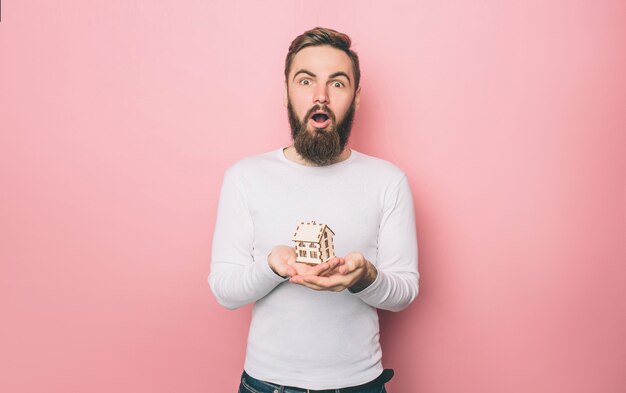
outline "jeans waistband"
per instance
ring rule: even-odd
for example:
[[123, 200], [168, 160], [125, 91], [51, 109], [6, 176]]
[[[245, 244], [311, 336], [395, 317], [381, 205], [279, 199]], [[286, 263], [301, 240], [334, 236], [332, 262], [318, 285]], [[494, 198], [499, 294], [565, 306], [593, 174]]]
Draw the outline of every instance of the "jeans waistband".
[[268, 382], [255, 379], [249, 375], [244, 371], [242, 375], [242, 379], [253, 380], [268, 385], [281, 392], [286, 389], [296, 392], [309, 393], [356, 393], [363, 390], [383, 385], [390, 380], [391, 380], [394, 375], [394, 369], [384, 369], [384, 371], [375, 379], [367, 383], [355, 386], [333, 389], [315, 390], [291, 386], [287, 386], [279, 385]]

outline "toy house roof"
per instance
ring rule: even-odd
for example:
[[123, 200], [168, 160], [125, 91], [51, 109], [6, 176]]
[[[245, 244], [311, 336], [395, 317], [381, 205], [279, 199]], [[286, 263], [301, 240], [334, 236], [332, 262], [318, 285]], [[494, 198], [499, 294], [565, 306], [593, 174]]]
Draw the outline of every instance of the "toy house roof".
[[293, 241], [314, 242], [320, 242], [323, 235], [327, 228], [334, 236], [334, 232], [325, 224], [313, 222], [306, 222], [308, 223], [301, 222], [298, 226], [292, 238]]

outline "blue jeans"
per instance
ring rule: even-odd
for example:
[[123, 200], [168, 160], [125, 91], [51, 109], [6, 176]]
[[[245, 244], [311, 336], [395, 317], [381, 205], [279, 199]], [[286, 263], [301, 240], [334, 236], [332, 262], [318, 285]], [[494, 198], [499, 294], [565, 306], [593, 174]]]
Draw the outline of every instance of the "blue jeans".
[[[244, 371], [242, 375], [238, 393], [306, 393], [308, 389], [278, 385], [253, 378]], [[384, 382], [382, 382], [369, 386], [363, 389], [351, 390], [355, 388], [350, 388], [350, 393], [386, 393]], [[343, 393], [345, 388], [343, 389], [333, 389], [323, 390], [323, 392], [334, 393]], [[316, 392], [314, 389], [310, 392]]]

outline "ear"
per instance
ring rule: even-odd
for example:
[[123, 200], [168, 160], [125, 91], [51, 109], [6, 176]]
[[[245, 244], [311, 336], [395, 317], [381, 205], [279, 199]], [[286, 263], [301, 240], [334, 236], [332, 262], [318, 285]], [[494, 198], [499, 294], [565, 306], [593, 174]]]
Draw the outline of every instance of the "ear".
[[355, 111], [358, 110], [360, 102], [360, 100], [361, 86], [359, 86], [356, 91], [355, 94], [354, 102], [355, 104]]
[[286, 107], [288, 107], [288, 89], [286, 81], [284, 86], [283, 93], [283, 105]]

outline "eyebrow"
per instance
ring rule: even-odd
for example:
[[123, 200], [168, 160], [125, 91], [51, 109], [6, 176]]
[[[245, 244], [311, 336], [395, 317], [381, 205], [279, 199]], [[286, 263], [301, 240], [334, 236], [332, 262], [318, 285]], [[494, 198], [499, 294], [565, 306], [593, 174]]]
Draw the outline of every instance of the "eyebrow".
[[295, 80], [296, 76], [297, 76], [301, 73], [303, 73], [313, 77], [315, 77], [317, 76], [313, 73], [305, 69], [299, 69], [294, 75], [293, 80]]
[[349, 77], [345, 72], [341, 71], [337, 72], [336, 72], [330, 75], [329, 78], [335, 78], [339, 76], [343, 76], [344, 77], [351, 83], [351, 81]]
[[[350, 77], [344, 72], [343, 71], [339, 71], [334, 73], [329, 76], [330, 79], [335, 78], [339, 76], [343, 76], [344, 77], [351, 83]], [[294, 74], [293, 81], [299, 74], [303, 73], [308, 75], [312, 77], [317, 77], [314, 73], [305, 69], [300, 69]]]

